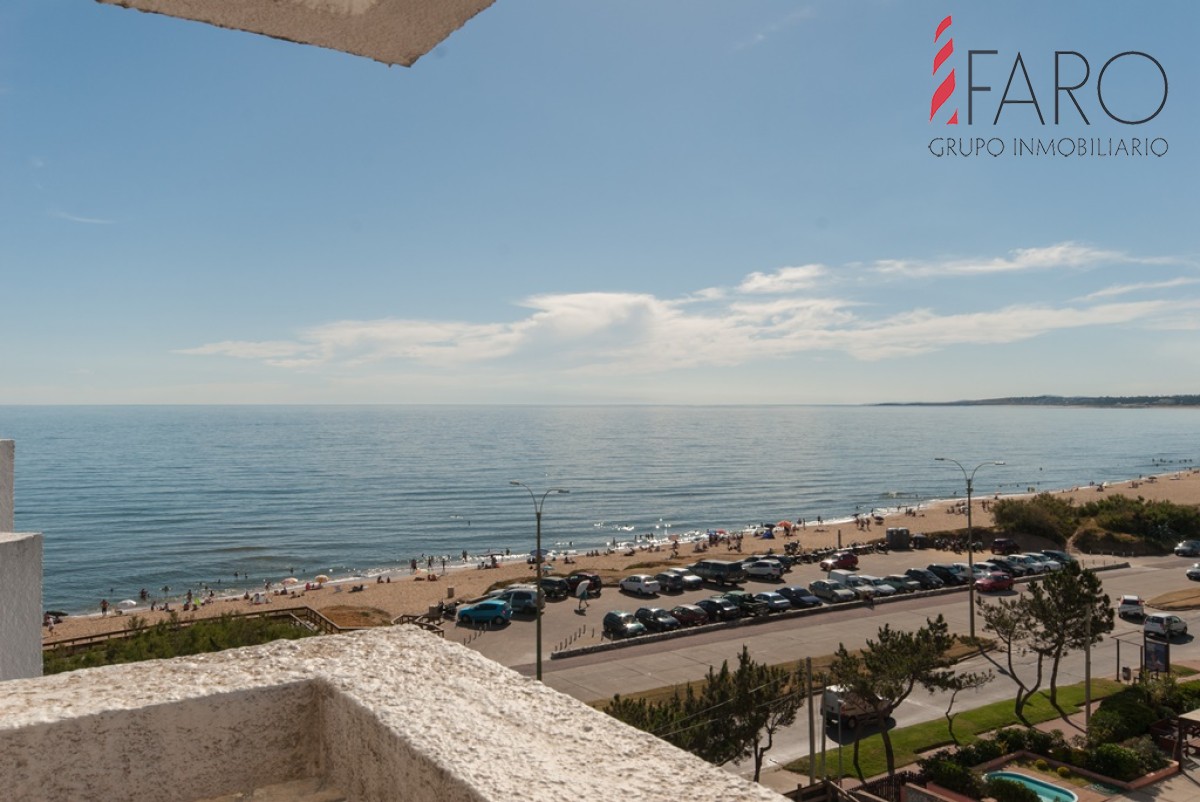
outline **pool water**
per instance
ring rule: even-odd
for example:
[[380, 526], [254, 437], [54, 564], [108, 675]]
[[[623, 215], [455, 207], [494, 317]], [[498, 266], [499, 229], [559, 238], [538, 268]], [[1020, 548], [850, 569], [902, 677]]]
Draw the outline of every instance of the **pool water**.
[[1043, 802], [1078, 802], [1078, 796], [1074, 793], [1061, 787], [1018, 773], [1005, 771], [989, 772], [986, 776], [989, 780], [994, 778], [1012, 780], [1028, 787], [1035, 791]]

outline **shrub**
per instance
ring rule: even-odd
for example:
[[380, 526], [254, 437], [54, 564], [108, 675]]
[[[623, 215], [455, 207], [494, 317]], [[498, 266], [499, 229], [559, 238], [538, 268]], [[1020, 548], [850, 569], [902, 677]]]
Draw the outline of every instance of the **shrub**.
[[1105, 743], [1097, 747], [1091, 754], [1086, 768], [1111, 778], [1123, 781], [1129, 781], [1143, 774], [1141, 761], [1138, 753], [1114, 743]]
[[1153, 772], [1165, 767], [1169, 762], [1168, 758], [1148, 734], [1138, 738], [1132, 739], [1123, 745], [1136, 755], [1139, 760], [1143, 774]]
[[1030, 499], [1003, 499], [995, 502], [992, 507], [993, 516], [996, 526], [1011, 534], [1021, 534], [1042, 537], [1062, 545], [1075, 530], [1077, 522], [1076, 513], [1069, 500], [1043, 492]]
[[984, 787], [984, 794], [993, 798], [998, 802], [1040, 802], [1040, 798], [1034, 790], [1025, 785], [1009, 779], [1001, 778], [988, 779]]
[[1045, 759], [1039, 758], [1034, 763], [1034, 767], [1039, 771], [1045, 772], [1049, 770], [1049, 764]]
[[1150, 703], [1146, 689], [1135, 686], [1126, 689], [1102, 701], [1092, 718], [1089, 734], [1089, 745], [1094, 746], [1104, 743], [1118, 743], [1146, 733], [1151, 725], [1158, 719], [1158, 714]]
[[1059, 766], [1056, 770], [1057, 775], [1061, 778], [1065, 779], [1069, 778], [1072, 774], [1071, 769], [1066, 766]]
[[927, 762], [922, 761], [921, 767], [923, 772], [930, 781], [947, 789], [977, 799], [982, 796], [983, 784], [978, 776], [967, 768], [952, 759], [944, 758], [940, 759], [932, 759]]
[[996, 732], [993, 737], [996, 742], [1001, 745], [1005, 753], [1010, 753], [1020, 751], [1028, 748], [1028, 734], [1030, 730], [1014, 727], [1009, 727]]

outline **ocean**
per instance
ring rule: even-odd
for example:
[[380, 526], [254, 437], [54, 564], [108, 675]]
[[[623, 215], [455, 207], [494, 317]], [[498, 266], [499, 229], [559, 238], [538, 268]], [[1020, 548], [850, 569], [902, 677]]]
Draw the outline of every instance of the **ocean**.
[[514, 479], [541, 493], [553, 487], [570, 491], [544, 499], [543, 547], [586, 550], [648, 534], [660, 537], [783, 519], [840, 520], [871, 509], [914, 505], [964, 495], [963, 475], [954, 465], [932, 459], [947, 456], [970, 468], [987, 460], [1003, 460], [1006, 465], [980, 467], [974, 484], [977, 495], [1046, 490], [1178, 470], [1200, 458], [1200, 409], [1115, 409], [1022, 407], [690, 406], [0, 406], [0, 439], [16, 440], [15, 529], [44, 533], [44, 597], [46, 608], [80, 612], [97, 609], [100, 599], [136, 598], [140, 588], [176, 596], [206, 584], [225, 590], [252, 588], [293, 574], [347, 576], [408, 564], [413, 557], [531, 551], [535, 536], [534, 500]]

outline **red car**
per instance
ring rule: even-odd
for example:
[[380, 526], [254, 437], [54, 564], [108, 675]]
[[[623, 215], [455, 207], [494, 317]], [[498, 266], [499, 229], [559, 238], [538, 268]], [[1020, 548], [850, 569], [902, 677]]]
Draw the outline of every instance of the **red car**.
[[820, 565], [820, 569], [826, 572], [836, 569], [857, 569], [858, 565], [858, 556], [852, 552], [838, 552], [821, 561]]
[[1013, 578], [1006, 574], [993, 572], [979, 579], [975, 583], [975, 588], [982, 592], [997, 592], [1009, 590], [1013, 589]]

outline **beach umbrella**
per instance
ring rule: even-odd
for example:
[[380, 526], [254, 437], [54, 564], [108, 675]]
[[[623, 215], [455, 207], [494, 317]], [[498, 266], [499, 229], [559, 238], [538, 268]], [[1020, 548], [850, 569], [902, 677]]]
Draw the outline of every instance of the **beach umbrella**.
[[299, 580], [294, 577], [289, 577], [282, 580], [280, 584], [287, 586], [299, 584]]
[[530, 556], [537, 558], [540, 554], [544, 559], [552, 551], [549, 549], [535, 549], [530, 551]]
[[131, 599], [126, 599], [120, 601], [116, 603], [116, 607], [120, 609], [131, 609], [137, 607], [137, 602]]
[[315, 577], [315, 581], [319, 583], [326, 583], [331, 581], [331, 579], [328, 575], [320, 574]]

